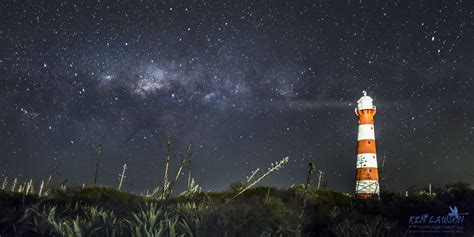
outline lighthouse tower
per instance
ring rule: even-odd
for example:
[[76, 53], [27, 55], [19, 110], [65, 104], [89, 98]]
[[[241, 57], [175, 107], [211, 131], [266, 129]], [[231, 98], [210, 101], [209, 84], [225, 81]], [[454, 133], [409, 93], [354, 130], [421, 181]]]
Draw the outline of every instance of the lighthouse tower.
[[355, 109], [355, 113], [358, 117], [358, 141], [357, 154], [356, 177], [355, 197], [359, 198], [378, 197], [379, 193], [379, 181], [377, 161], [376, 148], [374, 130], [374, 116], [376, 112], [376, 108], [373, 104], [373, 99], [367, 95], [366, 91], [363, 91], [363, 95], [357, 102], [357, 106]]

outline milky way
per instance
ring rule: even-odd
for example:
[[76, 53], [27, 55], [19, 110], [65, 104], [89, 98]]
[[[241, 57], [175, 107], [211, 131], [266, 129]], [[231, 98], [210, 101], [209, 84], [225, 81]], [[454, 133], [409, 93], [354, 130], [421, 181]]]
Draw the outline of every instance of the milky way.
[[257, 168], [263, 168], [287, 155], [291, 160], [286, 167], [266, 180], [265, 184], [286, 187], [304, 182], [307, 163], [312, 161], [326, 173], [324, 185], [330, 189], [353, 192], [356, 161], [357, 119], [354, 112], [355, 103], [365, 89], [374, 98], [377, 109], [375, 126], [380, 166], [384, 159], [382, 188], [401, 191], [414, 184], [421, 187], [430, 183], [439, 185], [455, 181], [472, 181], [474, 173], [473, 24], [473, 1], [272, 1], [244, 2], [192, 1], [109, 3], [101, 1], [84, 3], [38, 1], [30, 2], [6, 2], [1, 4], [0, 23], [0, 172], [3, 176], [42, 179], [49, 175], [55, 164], [59, 164], [59, 174], [72, 185], [92, 182], [95, 162], [95, 145], [104, 144], [99, 184], [114, 185], [124, 162], [129, 168], [124, 188], [137, 192], [159, 185], [163, 169], [164, 140], [171, 135], [177, 156], [171, 170], [177, 167], [179, 155], [190, 141], [193, 145], [194, 174], [204, 190], [224, 190], [232, 182], [243, 179]]

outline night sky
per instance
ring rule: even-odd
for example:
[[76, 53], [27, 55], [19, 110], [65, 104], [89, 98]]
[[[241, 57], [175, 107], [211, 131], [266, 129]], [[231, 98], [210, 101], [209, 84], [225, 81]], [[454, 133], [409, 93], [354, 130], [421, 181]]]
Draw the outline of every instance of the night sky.
[[96, 144], [104, 144], [98, 183], [115, 186], [123, 163], [128, 166], [124, 187], [129, 191], [141, 192], [161, 184], [164, 161], [164, 145], [167, 135], [171, 136], [176, 156], [170, 167], [173, 177], [179, 163], [179, 153], [184, 153], [187, 142], [193, 143], [193, 173], [203, 190], [225, 190], [233, 181], [242, 181], [256, 168], [266, 169], [270, 164], [288, 155], [290, 163], [262, 183], [284, 188], [305, 182], [308, 163], [313, 160], [318, 168], [326, 172], [324, 185], [331, 189], [353, 193], [355, 184], [357, 121], [353, 108], [365, 89], [377, 107], [375, 125], [379, 168], [384, 158], [382, 188], [400, 192], [412, 185], [423, 187], [429, 183], [439, 185], [455, 181], [473, 182], [474, 176], [474, 3], [468, 0], [356, 1], [166, 1], [117, 3], [100, 0], [86, 3], [67, 1], [2, 1], [0, 9], [0, 175], [22, 179], [46, 179], [57, 163], [61, 179], [67, 179], [69, 185], [92, 183], [94, 174]]

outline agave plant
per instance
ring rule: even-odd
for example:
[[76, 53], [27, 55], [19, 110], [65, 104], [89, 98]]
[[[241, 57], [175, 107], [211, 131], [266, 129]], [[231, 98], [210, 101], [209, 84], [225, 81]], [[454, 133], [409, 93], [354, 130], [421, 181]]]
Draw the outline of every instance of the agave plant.
[[169, 208], [158, 207], [156, 203], [149, 203], [132, 214], [130, 219], [125, 220], [128, 227], [129, 234], [135, 236], [170, 236], [170, 237], [187, 235], [188, 236], [192, 236], [192, 230], [184, 219], [179, 216], [176, 206], [167, 207]]
[[129, 231], [137, 236], [158, 236], [162, 232], [159, 220], [162, 215], [163, 217], [162, 209], [157, 207], [157, 203], [149, 203], [144, 207], [140, 208], [137, 212], [133, 213], [132, 214], [130, 219], [126, 219], [125, 221], [128, 225]]
[[22, 223], [29, 223], [30, 227], [33, 232], [45, 235], [74, 236], [120, 236], [123, 232], [123, 226], [122, 221], [117, 218], [114, 212], [105, 210], [94, 206], [86, 206], [80, 207], [77, 202], [76, 205], [67, 207], [68, 213], [75, 212], [79, 214], [69, 216], [64, 212], [58, 213], [58, 209], [57, 206], [45, 206], [41, 207], [35, 206], [26, 209], [23, 217], [17, 222]]

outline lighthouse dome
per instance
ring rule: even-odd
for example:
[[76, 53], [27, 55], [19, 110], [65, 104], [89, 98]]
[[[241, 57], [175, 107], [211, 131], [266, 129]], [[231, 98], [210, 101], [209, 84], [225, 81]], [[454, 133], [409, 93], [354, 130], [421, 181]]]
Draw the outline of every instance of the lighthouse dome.
[[357, 110], [372, 109], [374, 109], [375, 108], [373, 104], [373, 100], [369, 95], [368, 97], [366, 91], [363, 91], [363, 95], [357, 102]]

